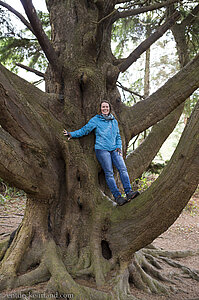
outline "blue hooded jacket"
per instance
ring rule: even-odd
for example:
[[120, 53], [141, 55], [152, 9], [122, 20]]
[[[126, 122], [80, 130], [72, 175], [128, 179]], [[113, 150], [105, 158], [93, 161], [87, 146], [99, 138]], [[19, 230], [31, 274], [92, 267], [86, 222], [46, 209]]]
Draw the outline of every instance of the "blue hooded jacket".
[[99, 149], [104, 150], [113, 151], [117, 148], [123, 149], [122, 148], [122, 143], [120, 134], [117, 120], [116, 120], [112, 114], [110, 114], [110, 119], [106, 119], [101, 115], [95, 115], [94, 117], [90, 119], [88, 123], [80, 129], [72, 132], [70, 132], [72, 138], [78, 138], [88, 134], [92, 131], [94, 130], [96, 138], [95, 143], [95, 149]]

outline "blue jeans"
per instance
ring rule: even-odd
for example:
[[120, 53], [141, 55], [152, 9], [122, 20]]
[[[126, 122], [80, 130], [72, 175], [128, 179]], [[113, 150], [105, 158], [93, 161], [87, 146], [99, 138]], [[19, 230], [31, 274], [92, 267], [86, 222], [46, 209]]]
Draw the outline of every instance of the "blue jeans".
[[107, 184], [111, 192], [115, 198], [116, 198], [121, 195], [115, 181], [114, 177], [113, 168], [113, 163], [117, 169], [118, 169], [121, 181], [123, 185], [125, 193], [127, 194], [132, 190], [131, 187], [129, 177], [125, 163], [122, 156], [115, 150], [111, 151], [95, 149], [96, 155], [96, 156], [104, 171]]

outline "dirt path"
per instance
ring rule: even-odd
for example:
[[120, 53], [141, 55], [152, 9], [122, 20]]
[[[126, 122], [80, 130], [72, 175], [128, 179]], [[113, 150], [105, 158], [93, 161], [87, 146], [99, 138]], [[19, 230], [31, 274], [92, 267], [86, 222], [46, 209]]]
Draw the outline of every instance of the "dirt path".
[[0, 240], [4, 239], [10, 235], [19, 225], [20, 224], [23, 217], [25, 206], [26, 201], [26, 197], [25, 196], [21, 197], [16, 197], [5, 201], [4, 204], [0, 204]]
[[[199, 192], [197, 192], [190, 201], [188, 205], [173, 225], [164, 233], [156, 239], [153, 243], [156, 247], [167, 250], [199, 250]], [[22, 220], [26, 198], [22, 196], [18, 198], [13, 198], [0, 205], [0, 240], [8, 237], [10, 233], [16, 229]], [[149, 295], [131, 286], [132, 294], [141, 300], [199, 300], [199, 282], [185, 277], [181, 282], [176, 282], [177, 288], [183, 291], [167, 296]], [[182, 258], [176, 261], [193, 269], [199, 270], [199, 256], [193, 256], [192, 257]], [[162, 266], [166, 274], [171, 271], [166, 264]]]

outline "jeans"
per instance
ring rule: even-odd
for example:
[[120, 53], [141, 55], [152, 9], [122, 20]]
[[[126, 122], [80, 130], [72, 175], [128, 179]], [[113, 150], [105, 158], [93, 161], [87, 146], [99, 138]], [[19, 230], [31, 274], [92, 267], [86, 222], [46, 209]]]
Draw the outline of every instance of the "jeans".
[[116, 198], [121, 195], [115, 181], [114, 177], [113, 168], [113, 163], [117, 169], [118, 169], [121, 181], [123, 185], [125, 193], [127, 194], [132, 190], [131, 187], [128, 172], [124, 161], [123, 158], [116, 150], [112, 151], [103, 150], [95, 149], [97, 159], [101, 165], [102, 169], [104, 170], [105, 176], [106, 181], [109, 188], [114, 197], [115, 198]]

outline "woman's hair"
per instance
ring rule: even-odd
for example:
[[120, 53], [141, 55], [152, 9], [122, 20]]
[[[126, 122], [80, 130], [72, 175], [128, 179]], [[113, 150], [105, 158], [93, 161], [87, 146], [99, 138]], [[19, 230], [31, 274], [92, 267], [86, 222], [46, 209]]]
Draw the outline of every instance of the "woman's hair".
[[112, 109], [111, 105], [109, 101], [104, 99], [104, 100], [101, 101], [99, 107], [99, 114], [101, 114], [101, 107], [102, 103], [106, 103], [109, 104], [109, 108], [110, 108], [109, 114], [110, 114]]

